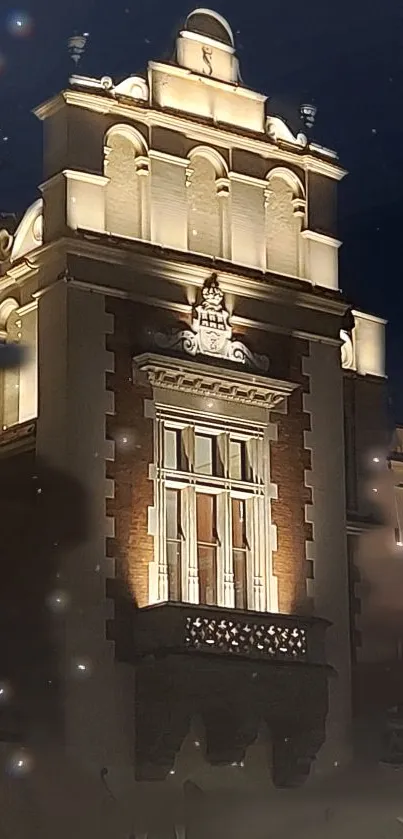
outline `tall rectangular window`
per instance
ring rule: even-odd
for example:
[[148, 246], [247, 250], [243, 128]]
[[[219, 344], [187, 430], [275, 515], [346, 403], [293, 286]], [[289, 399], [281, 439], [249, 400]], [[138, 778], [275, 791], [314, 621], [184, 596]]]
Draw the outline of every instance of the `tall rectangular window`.
[[179, 434], [176, 429], [166, 428], [164, 431], [164, 467], [167, 469], [178, 470], [179, 450]]
[[216, 452], [216, 438], [205, 434], [195, 433], [195, 446], [194, 471], [199, 474], [212, 475], [215, 473]]
[[200, 603], [207, 605], [213, 605], [217, 603], [217, 547], [216, 504], [216, 496], [207, 494], [197, 493], [196, 498], [197, 549]]
[[165, 517], [164, 539], [159, 542], [163, 556], [160, 564], [166, 577], [164, 596], [171, 600], [197, 602], [206, 606], [223, 605], [242, 610], [255, 607], [255, 594], [256, 568], [262, 567], [262, 580], [256, 584], [261, 587], [266, 585], [266, 534], [268, 530], [262, 519], [266, 505], [261, 503], [266, 491], [263, 460], [259, 453], [263, 450], [255, 443], [263, 431], [237, 434], [226, 419], [214, 426], [210, 418], [204, 417], [200, 425], [175, 422], [161, 418], [157, 438], [161, 443], [161, 450], [157, 457], [157, 479]]

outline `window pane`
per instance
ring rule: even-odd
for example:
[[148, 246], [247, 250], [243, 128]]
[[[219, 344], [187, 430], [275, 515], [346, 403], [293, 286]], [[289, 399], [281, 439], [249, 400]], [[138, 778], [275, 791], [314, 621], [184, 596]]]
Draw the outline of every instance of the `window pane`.
[[246, 550], [233, 550], [233, 557], [234, 582], [235, 588], [235, 608], [245, 610], [247, 609], [247, 583], [246, 560]]
[[196, 473], [211, 475], [215, 472], [213, 466], [215, 458], [215, 438], [204, 435], [196, 434], [195, 437], [195, 454], [194, 469]]
[[236, 499], [232, 499], [232, 532], [234, 584], [235, 586], [235, 607], [239, 609], [247, 609], [247, 550], [246, 527], [246, 504], [244, 500]]
[[197, 493], [196, 496], [197, 518], [197, 538], [198, 542], [209, 543], [215, 543], [216, 539], [215, 535], [216, 529], [215, 523], [216, 513], [216, 496], [208, 494]]
[[229, 471], [230, 477], [236, 480], [242, 480], [244, 476], [243, 463], [243, 449], [244, 445], [243, 442], [235, 440], [230, 440], [230, 469]]
[[247, 548], [246, 539], [246, 504], [244, 500], [236, 499], [232, 499], [232, 532], [233, 548]]
[[216, 497], [211, 495], [206, 495], [197, 493], [196, 498], [197, 522], [197, 542], [199, 585], [199, 597], [200, 603], [208, 605], [213, 605], [217, 603], [216, 586], [217, 573], [216, 568], [217, 540], [216, 533]]
[[166, 489], [166, 539], [177, 539], [180, 535], [180, 495], [178, 490], [170, 489]]
[[178, 467], [178, 431], [174, 429], [164, 429], [164, 468], [176, 470]]
[[167, 543], [167, 555], [168, 577], [168, 597], [170, 601], [181, 601], [181, 543], [175, 543]]
[[181, 517], [181, 497], [179, 491], [168, 489], [166, 492], [166, 553], [168, 572], [168, 594], [169, 600], [181, 600], [181, 555], [182, 547], [180, 517]]

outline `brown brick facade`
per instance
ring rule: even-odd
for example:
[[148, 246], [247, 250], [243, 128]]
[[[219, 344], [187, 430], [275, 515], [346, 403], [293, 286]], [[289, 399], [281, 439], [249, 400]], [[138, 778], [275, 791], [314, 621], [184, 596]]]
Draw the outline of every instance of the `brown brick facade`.
[[148, 602], [148, 564], [153, 560], [153, 539], [148, 533], [148, 507], [153, 506], [153, 485], [149, 478], [149, 467], [153, 460], [153, 422], [144, 416], [144, 400], [151, 397], [150, 387], [132, 383], [132, 360], [135, 344], [136, 328], [139, 322], [137, 307], [128, 302], [110, 298], [107, 302], [107, 312], [114, 316], [114, 333], [107, 338], [107, 349], [115, 354], [115, 372], [107, 374], [107, 387], [114, 392], [115, 404], [115, 415], [107, 417], [107, 438], [115, 440], [115, 460], [108, 464], [107, 477], [112, 478], [115, 484], [114, 498], [107, 501], [107, 514], [115, 518], [115, 538], [108, 541], [108, 554], [116, 560], [116, 577], [124, 583], [138, 606], [145, 606]]
[[[109, 464], [107, 475], [115, 480], [115, 498], [107, 502], [107, 514], [115, 517], [115, 539], [110, 542], [110, 555], [116, 559], [116, 576], [126, 583], [137, 604], [142, 607], [148, 603], [148, 564], [153, 558], [153, 537], [148, 534], [148, 508], [154, 505], [153, 485], [149, 478], [149, 467], [153, 460], [153, 421], [144, 416], [144, 400], [152, 397], [148, 386], [132, 380], [131, 358], [137, 353], [153, 349], [152, 334], [158, 330], [166, 330], [177, 324], [165, 311], [127, 301], [108, 299], [106, 310], [114, 316], [114, 334], [108, 338], [108, 349], [115, 353], [115, 372], [108, 375], [107, 385], [115, 394], [115, 417], [107, 417], [107, 435], [116, 441], [115, 461]], [[303, 409], [303, 392], [309, 391], [309, 379], [302, 374], [302, 358], [309, 353], [308, 342], [286, 336], [252, 330], [242, 337], [253, 351], [266, 353], [270, 360], [270, 375], [301, 384], [289, 399], [287, 413], [272, 413], [272, 420], [278, 426], [278, 441], [271, 443], [271, 480], [278, 486], [278, 500], [272, 501], [272, 522], [277, 528], [277, 550], [275, 554], [274, 571], [278, 578], [280, 610], [284, 612], [306, 611], [308, 607], [306, 592], [306, 578], [309, 566], [306, 560], [306, 540], [312, 540], [312, 526], [305, 520], [305, 505], [312, 503], [311, 492], [305, 485], [305, 470], [310, 469], [310, 453], [304, 446], [304, 431], [310, 430], [310, 417]], [[122, 436], [129, 442], [122, 445]]]
[[273, 415], [273, 420], [277, 422], [278, 432], [278, 440], [271, 443], [271, 478], [278, 488], [278, 499], [272, 502], [272, 521], [277, 529], [277, 549], [274, 559], [274, 573], [278, 576], [279, 606], [280, 611], [293, 613], [306, 611], [308, 607], [306, 587], [306, 578], [311, 566], [306, 560], [306, 542], [313, 539], [312, 525], [306, 521], [305, 505], [312, 503], [312, 490], [305, 485], [305, 470], [311, 469], [311, 453], [304, 445], [304, 432], [310, 430], [310, 415], [303, 410], [303, 393], [309, 391], [309, 378], [302, 374], [302, 358], [309, 353], [308, 342], [293, 340], [291, 351], [290, 379], [302, 385], [289, 398], [287, 414]]

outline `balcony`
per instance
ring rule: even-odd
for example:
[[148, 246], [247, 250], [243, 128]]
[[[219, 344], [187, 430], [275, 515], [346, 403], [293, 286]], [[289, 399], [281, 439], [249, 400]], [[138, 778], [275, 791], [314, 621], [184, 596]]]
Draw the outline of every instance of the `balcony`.
[[296, 663], [325, 665], [325, 633], [328, 623], [322, 619], [238, 610], [216, 607], [171, 602], [148, 607], [137, 612], [134, 627], [135, 656], [154, 655], [160, 657], [167, 654], [192, 653], [203, 655], [231, 656], [235, 658], [252, 659], [266, 663]]
[[324, 741], [328, 699], [328, 678], [330, 669], [325, 662], [325, 634], [328, 622], [315, 618], [241, 611], [224, 608], [178, 603], [165, 603], [132, 612], [126, 628], [132, 638], [124, 658], [136, 667], [136, 775], [139, 780], [162, 780], [172, 771], [193, 718], [201, 722], [204, 733], [200, 735], [205, 760], [212, 765], [235, 765], [243, 762], [248, 748], [256, 739], [263, 724], [268, 740], [268, 751], [274, 784], [280, 787], [297, 786], [305, 780], [318, 750]]

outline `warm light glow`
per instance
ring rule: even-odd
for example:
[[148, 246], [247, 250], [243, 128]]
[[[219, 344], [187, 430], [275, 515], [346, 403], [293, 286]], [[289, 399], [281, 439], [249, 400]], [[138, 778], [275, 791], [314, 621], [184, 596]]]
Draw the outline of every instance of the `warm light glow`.
[[373, 460], [374, 463], [378, 463], [380, 462], [380, 458], [378, 457], [374, 457]]

